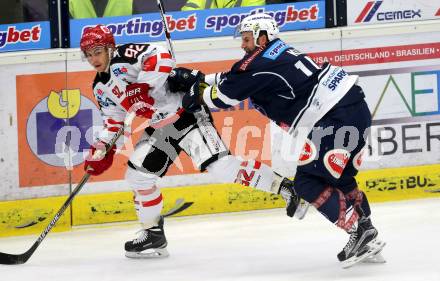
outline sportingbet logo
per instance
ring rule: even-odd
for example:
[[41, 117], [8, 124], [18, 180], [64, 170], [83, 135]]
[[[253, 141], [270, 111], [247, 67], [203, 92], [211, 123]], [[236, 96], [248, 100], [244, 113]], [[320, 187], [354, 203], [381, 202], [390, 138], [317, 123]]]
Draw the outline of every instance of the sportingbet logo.
[[234, 28], [247, 16], [259, 13], [266, 13], [273, 17], [277, 23], [279, 27], [283, 27], [286, 23], [301, 22], [310, 22], [317, 21], [319, 17], [320, 8], [316, 4], [309, 7], [298, 9], [293, 5], [289, 5], [283, 10], [271, 11], [267, 11], [263, 8], [260, 8], [252, 10], [248, 13], [234, 13], [227, 15], [213, 15], [206, 18], [205, 27], [207, 29], [211, 29], [215, 32], [221, 32], [225, 28]]
[[[141, 17], [137, 17], [135, 18], [131, 18], [125, 22], [120, 22], [110, 23], [105, 26], [116, 36], [122, 36], [126, 35], [130, 36], [137, 35], [148, 35], [152, 37], [158, 37], [162, 35], [164, 31], [162, 19], [156, 20], [145, 20]], [[192, 14], [186, 17], [180, 17], [174, 18], [172, 15], [166, 16], [167, 25], [170, 32], [179, 31], [177, 32], [187, 31], [191, 31], [195, 30], [197, 23], [197, 18], [195, 14]], [[87, 25], [83, 27], [82, 33], [86, 27], [93, 27], [93, 25]]]
[[7, 31], [0, 31], [0, 49], [7, 45], [8, 44], [23, 43], [30, 42], [37, 42], [40, 40], [41, 36], [41, 29], [40, 25], [36, 25], [29, 29], [25, 29], [19, 30], [16, 29], [16, 26], [9, 26]]
[[380, 12], [378, 11], [383, 2], [384, 1], [369, 1], [366, 5], [361, 12], [355, 21], [355, 23], [370, 22], [374, 17], [378, 21], [389, 21], [401, 19], [408, 19], [421, 18], [421, 9], [415, 10], [396, 10]]

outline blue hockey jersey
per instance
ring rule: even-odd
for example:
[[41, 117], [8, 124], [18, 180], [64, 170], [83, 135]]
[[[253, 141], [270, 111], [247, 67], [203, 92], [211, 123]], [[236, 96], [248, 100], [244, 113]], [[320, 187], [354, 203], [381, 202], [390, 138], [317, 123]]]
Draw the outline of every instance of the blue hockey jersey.
[[249, 97], [256, 109], [278, 124], [284, 127], [296, 127], [309, 110], [308, 118], [307, 127], [315, 123], [327, 112], [333, 107], [356, 102], [364, 98], [363, 94], [355, 94], [345, 95], [357, 80], [357, 76], [348, 75], [342, 68], [326, 64], [321, 68], [308, 56], [288, 45], [279, 38], [264, 46], [258, 48], [233, 65], [230, 71], [216, 75], [212, 85], [206, 89], [203, 94], [204, 101], [210, 108], [226, 108], [236, 105]]

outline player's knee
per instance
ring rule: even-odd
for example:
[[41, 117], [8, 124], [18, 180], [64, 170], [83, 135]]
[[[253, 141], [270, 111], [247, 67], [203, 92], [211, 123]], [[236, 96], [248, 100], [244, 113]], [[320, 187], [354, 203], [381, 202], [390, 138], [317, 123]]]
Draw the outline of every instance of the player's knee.
[[131, 188], [135, 190], [140, 189], [148, 189], [153, 187], [156, 183], [157, 182], [158, 176], [153, 174], [147, 173], [144, 172], [133, 168], [129, 166], [125, 174], [125, 179], [128, 183]]
[[230, 183], [235, 182], [237, 175], [236, 171], [240, 165], [240, 161], [235, 157], [231, 155], [227, 155], [223, 157], [208, 165], [206, 168], [210, 175], [214, 176], [216, 180], [222, 182], [226, 182]]
[[298, 171], [295, 177], [294, 184], [295, 190], [299, 196], [308, 202], [314, 202], [326, 188], [328, 185], [322, 179], [318, 177], [304, 172]]

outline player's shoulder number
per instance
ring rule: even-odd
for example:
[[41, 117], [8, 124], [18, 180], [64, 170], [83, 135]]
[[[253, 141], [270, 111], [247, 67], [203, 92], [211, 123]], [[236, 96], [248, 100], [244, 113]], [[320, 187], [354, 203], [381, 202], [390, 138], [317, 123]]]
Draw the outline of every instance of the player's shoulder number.
[[[300, 59], [298, 59], [296, 63], [294, 65], [297, 69], [302, 71], [307, 77], [310, 77], [313, 73], [313, 71], [303, 63], [302, 59], [305, 59], [308, 63], [309, 61], [310, 66], [316, 69], [320, 69], [320, 68], [309, 56], [305, 55]], [[297, 57], [302, 54], [302, 53], [295, 49], [291, 49], [286, 52], [288, 53], [296, 57]]]
[[147, 49], [148, 45], [142, 44], [130, 44], [128, 45], [127, 45], [124, 52], [124, 56], [128, 58], [130, 58], [137, 59], [137, 58], [139, 55], [140, 54]]

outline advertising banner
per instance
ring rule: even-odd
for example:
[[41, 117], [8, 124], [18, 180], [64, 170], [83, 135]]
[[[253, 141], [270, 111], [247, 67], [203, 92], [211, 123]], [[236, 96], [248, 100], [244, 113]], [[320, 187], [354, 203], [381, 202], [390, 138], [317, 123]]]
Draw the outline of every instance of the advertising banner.
[[46, 49], [51, 47], [50, 31], [50, 26], [49, 21], [44, 21], [40, 22], [21, 23], [13, 24], [8, 24], [0, 25], [0, 52], [13, 51], [25, 50], [42, 49]]
[[[232, 36], [241, 19], [251, 14], [260, 13], [266, 13], [270, 14], [274, 17], [282, 31], [310, 29], [325, 27], [325, 1], [308, 1], [304, 2], [285, 4], [268, 5], [257, 7], [250, 7], [204, 10], [180, 12], [173, 12], [167, 13], [166, 18], [172, 39], [181, 39], [202, 38], [218, 36]], [[129, 16], [87, 19], [74, 19], [70, 21], [70, 37], [71, 47], [78, 47], [80, 38], [84, 28], [101, 24], [105, 25], [114, 33], [117, 44], [151, 42], [165, 40], [162, 20], [159, 13], [150, 13]]]
[[385, 1], [355, 0], [347, 0], [347, 24], [350, 25], [373, 24], [394, 22], [411, 21], [438, 19], [440, 18], [440, 1], [424, 0], [389, 0]]
[[[359, 75], [359, 85], [363, 87], [373, 120], [371, 134], [368, 144], [368, 149], [364, 156], [362, 169], [375, 169], [432, 164], [438, 163], [440, 159], [440, 119], [440, 45], [437, 41], [431, 43], [409, 44], [367, 48], [347, 49], [340, 52], [323, 52], [311, 54], [314, 60], [321, 63], [326, 61], [344, 66], [357, 66], [357, 70], [350, 73]], [[369, 70], [364, 67], [370, 65], [376, 66]]]

